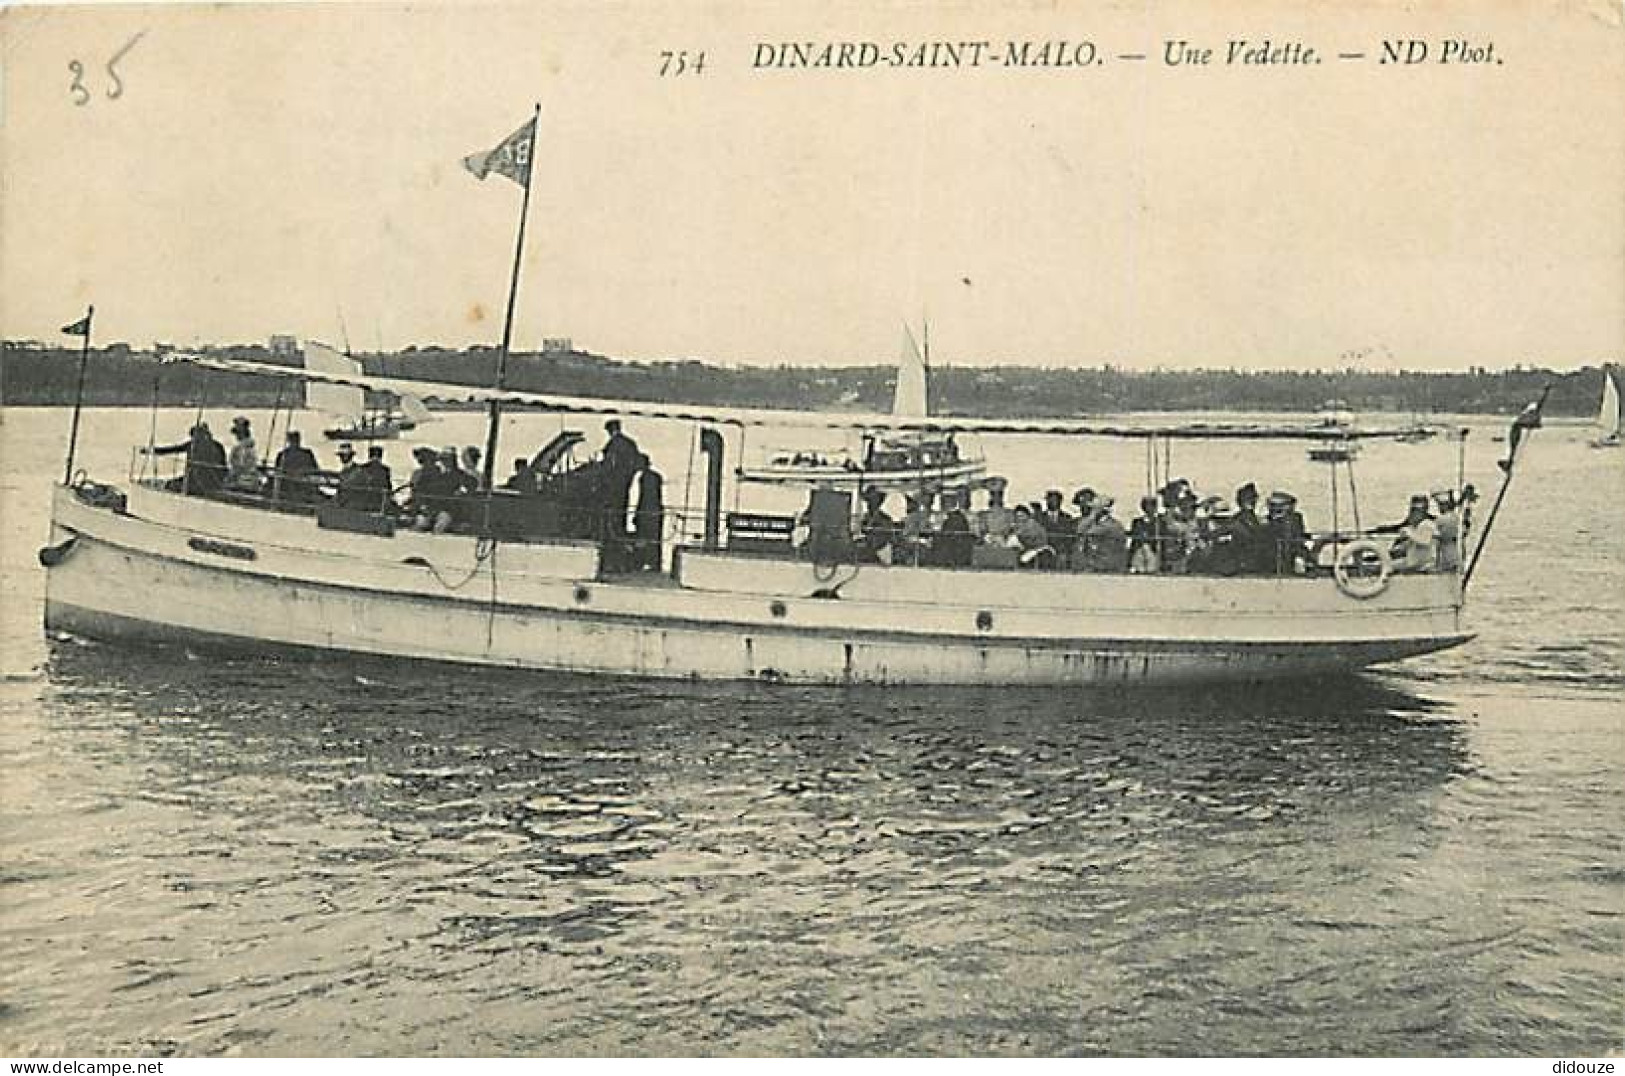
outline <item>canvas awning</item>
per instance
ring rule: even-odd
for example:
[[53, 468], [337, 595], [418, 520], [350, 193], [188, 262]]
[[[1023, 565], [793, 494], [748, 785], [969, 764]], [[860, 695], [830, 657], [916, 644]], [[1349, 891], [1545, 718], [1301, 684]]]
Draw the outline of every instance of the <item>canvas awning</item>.
[[[1416, 424], [1387, 428], [1316, 425], [1305, 423], [1130, 422], [1059, 418], [1016, 419], [933, 416], [914, 418], [879, 413], [790, 411], [583, 397], [369, 375], [346, 376], [320, 371], [190, 353], [164, 355], [163, 363], [181, 363], [228, 372], [356, 387], [451, 404], [496, 402], [564, 413], [664, 419], [757, 428], [818, 429], [869, 432], [942, 432], [1113, 437], [1126, 438], [1301, 440], [1305, 441], [1391, 439], [1416, 432]], [[1443, 432], [1465, 438], [1467, 430], [1452, 428]]]

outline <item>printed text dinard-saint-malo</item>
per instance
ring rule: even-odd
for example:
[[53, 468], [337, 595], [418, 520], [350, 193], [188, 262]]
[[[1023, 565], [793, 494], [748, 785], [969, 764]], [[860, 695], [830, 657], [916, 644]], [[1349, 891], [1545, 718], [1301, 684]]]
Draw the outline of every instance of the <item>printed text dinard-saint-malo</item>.
[[1409, 38], [1385, 39], [1355, 51], [1327, 51], [1301, 40], [1239, 37], [1210, 43], [1169, 37], [1148, 50], [1111, 49], [1088, 38], [1035, 40], [829, 41], [756, 41], [751, 68], [759, 70], [841, 70], [1013, 68], [1086, 68], [1112, 61], [1149, 61], [1172, 67], [1236, 66], [1253, 67], [1311, 66], [1325, 62], [1373, 59], [1380, 64], [1501, 64], [1493, 42], [1456, 37], [1427, 40]]

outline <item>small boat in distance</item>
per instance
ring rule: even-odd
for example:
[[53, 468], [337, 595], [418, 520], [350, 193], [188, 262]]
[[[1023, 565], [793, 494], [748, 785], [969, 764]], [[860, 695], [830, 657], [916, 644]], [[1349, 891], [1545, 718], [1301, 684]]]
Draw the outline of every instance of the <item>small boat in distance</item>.
[[1438, 427], [1429, 425], [1421, 421], [1420, 417], [1413, 413], [1413, 423], [1394, 439], [1398, 443], [1412, 445], [1425, 443], [1435, 438], [1440, 432]]
[[1602, 392], [1596, 424], [1600, 435], [1589, 442], [1592, 448], [1618, 448], [1625, 436], [1625, 418], [1621, 411], [1621, 395], [1619, 381], [1619, 369], [1615, 364], [1605, 363], [1603, 367], [1603, 379]]
[[[763, 484], [815, 486], [846, 490], [871, 487], [889, 491], [914, 491], [923, 487], [960, 488], [974, 484], [987, 470], [983, 457], [965, 454], [952, 431], [865, 433], [860, 454], [846, 449], [783, 449], [774, 451], [766, 463], [741, 467], [737, 474], [742, 481]], [[923, 351], [905, 325], [892, 411], [899, 420], [929, 418], [929, 343]]]
[[1310, 461], [1335, 464], [1350, 462], [1357, 456], [1359, 445], [1350, 435], [1354, 429], [1354, 414], [1345, 401], [1334, 399], [1325, 403], [1312, 429], [1324, 432], [1325, 440], [1309, 448], [1307, 455]]
[[[433, 419], [431, 414], [419, 397], [409, 394], [398, 395], [399, 411], [392, 407], [368, 407], [366, 391], [355, 386], [313, 380], [306, 383], [306, 407], [340, 419], [340, 424], [323, 429], [323, 436], [330, 440], [369, 440], [394, 439]], [[306, 369], [343, 378], [357, 379], [363, 371], [359, 361], [317, 341], [308, 340], [303, 343]]]

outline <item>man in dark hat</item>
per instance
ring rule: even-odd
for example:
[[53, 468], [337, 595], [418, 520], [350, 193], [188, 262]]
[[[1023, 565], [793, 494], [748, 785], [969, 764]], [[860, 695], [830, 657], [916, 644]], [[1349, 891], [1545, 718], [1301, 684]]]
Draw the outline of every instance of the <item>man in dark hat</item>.
[[224, 483], [227, 471], [227, 459], [225, 449], [213, 436], [207, 423], [200, 421], [191, 428], [188, 440], [176, 444], [151, 448], [150, 454], [155, 456], [185, 453], [186, 457], [182, 476], [165, 484], [167, 489], [193, 496], [206, 497], [216, 494]]
[[601, 453], [601, 459], [604, 470], [604, 496], [600, 506], [603, 515], [600, 521], [599, 531], [604, 538], [612, 540], [627, 538], [626, 521], [633, 480], [639, 468], [639, 460], [642, 454], [635, 441], [623, 432], [621, 420], [612, 418], [603, 424], [607, 437]]
[[633, 567], [644, 570], [659, 571], [663, 565], [662, 544], [665, 518], [664, 493], [664, 478], [646, 454], [639, 453], [635, 484], [637, 499], [632, 515], [631, 538]]
[[384, 448], [380, 445], [374, 444], [367, 447], [367, 462], [361, 466], [366, 476], [364, 484], [371, 494], [371, 502], [367, 511], [383, 512], [390, 504], [393, 491], [392, 473], [384, 458]]
[[1149, 495], [1142, 498], [1140, 502], [1141, 513], [1131, 521], [1128, 531], [1129, 543], [1129, 571], [1138, 574], [1152, 574], [1159, 571], [1162, 544], [1162, 518], [1158, 511], [1159, 499]]
[[1231, 550], [1237, 574], [1268, 574], [1274, 570], [1274, 556], [1270, 537], [1256, 511], [1260, 495], [1254, 482], [1249, 481], [1235, 491], [1235, 513], [1230, 517]]
[[444, 476], [435, 450], [426, 446], [417, 446], [412, 453], [417, 466], [412, 473], [409, 482], [409, 498], [406, 509], [413, 518], [416, 529], [423, 531], [444, 530], [450, 526], [450, 515], [446, 512], [444, 526], [440, 525], [442, 491], [445, 485]]
[[1053, 550], [1057, 563], [1064, 566], [1069, 564], [1077, 541], [1079, 519], [1066, 512], [1063, 507], [1063, 496], [1060, 490], [1046, 491], [1043, 508], [1038, 518], [1046, 533], [1048, 546]]
[[383, 462], [382, 446], [375, 445], [369, 446], [367, 463], [356, 463], [353, 446], [346, 442], [339, 445], [338, 454], [341, 464], [335, 501], [337, 506], [355, 511], [374, 513], [381, 512], [391, 490], [389, 470]]
[[964, 495], [958, 490], [944, 490], [942, 494], [944, 514], [939, 530], [932, 543], [932, 562], [937, 566], [951, 568], [971, 566], [975, 540], [970, 521], [964, 510]]
[[[458, 450], [452, 446], [448, 446], [439, 453], [439, 474], [435, 482], [438, 494], [435, 531], [440, 532], [458, 526], [467, 526], [474, 517], [472, 501], [480, 492], [479, 476], [464, 470], [460, 464]], [[446, 521], [443, 525], [440, 521], [443, 515]]]
[[1266, 532], [1269, 537], [1274, 558], [1273, 566], [1275, 574], [1282, 575], [1298, 574], [1307, 559], [1306, 541], [1308, 537], [1303, 516], [1296, 510], [1296, 497], [1284, 491], [1273, 491], [1266, 502]]
[[337, 476], [337, 487], [333, 502], [337, 507], [358, 511], [365, 511], [366, 491], [363, 487], [364, 475], [362, 465], [356, 463], [353, 445], [349, 442], [341, 442], [336, 451], [340, 467]]
[[285, 436], [285, 446], [277, 455], [274, 466], [273, 487], [273, 498], [279, 501], [306, 504], [315, 502], [320, 496], [317, 481], [321, 468], [314, 453], [302, 444], [301, 433], [296, 430], [288, 430]]
[[502, 485], [503, 489], [526, 495], [535, 493], [537, 489], [537, 482], [535, 473], [532, 468], [530, 459], [526, 457], [516, 457], [512, 462], [513, 472]]
[[1103, 495], [1094, 499], [1087, 521], [1080, 521], [1080, 535], [1073, 559], [1073, 568], [1094, 572], [1123, 572], [1127, 566], [1128, 535], [1122, 524], [1112, 515], [1115, 502], [1111, 496]]
[[863, 492], [863, 498], [866, 508], [859, 525], [859, 553], [862, 560], [871, 563], [890, 563], [893, 547], [898, 535], [898, 523], [883, 510], [887, 494], [877, 487], [868, 487]]

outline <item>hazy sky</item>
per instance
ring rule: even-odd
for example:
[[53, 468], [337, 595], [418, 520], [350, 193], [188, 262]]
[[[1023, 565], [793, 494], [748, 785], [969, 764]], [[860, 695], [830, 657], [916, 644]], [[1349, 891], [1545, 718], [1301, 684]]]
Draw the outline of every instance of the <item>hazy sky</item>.
[[[1615, 4], [1381, 4], [1308, 15], [1303, 4], [712, 4], [640, 5], [31, 8], [3, 12], [4, 191], [0, 207], [0, 327], [7, 337], [47, 337], [95, 301], [98, 340], [239, 341], [283, 331], [342, 343], [341, 315], [354, 349], [498, 340], [521, 191], [498, 176], [477, 182], [458, 161], [499, 141], [544, 104], [515, 346], [557, 335], [611, 356], [795, 363], [891, 361], [903, 322], [929, 312], [934, 356], [945, 362], [1300, 367], [1366, 365], [1442, 369], [1535, 362], [1567, 367], [1625, 354], [1625, 45]], [[1093, 40], [1105, 62], [1081, 69], [753, 70], [758, 43], [990, 41]], [[1224, 65], [1227, 41], [1310, 44], [1325, 62], [1296, 68]], [[1379, 65], [1383, 38], [1427, 41], [1428, 63]], [[1438, 64], [1443, 41], [1495, 44], [1489, 64]], [[1165, 39], [1215, 48], [1211, 67], [1163, 64]], [[659, 77], [663, 49], [707, 53], [703, 73]], [[102, 65], [140, 33], [117, 65], [118, 97]]]

